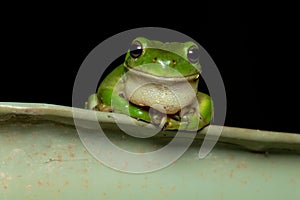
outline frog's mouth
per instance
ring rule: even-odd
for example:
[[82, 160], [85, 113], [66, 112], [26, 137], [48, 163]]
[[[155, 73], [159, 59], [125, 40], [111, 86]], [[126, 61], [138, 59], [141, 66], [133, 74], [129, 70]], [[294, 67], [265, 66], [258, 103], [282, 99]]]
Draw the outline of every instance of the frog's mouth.
[[162, 82], [166, 82], [164, 83], [171, 82], [184, 82], [189, 81], [187, 82], [198, 80], [200, 76], [200, 74], [198, 73], [190, 75], [185, 76], [180, 73], [177, 71], [168, 67], [167, 70], [164, 70], [164, 72], [167, 71], [170, 73], [168, 74], [156, 74], [150, 73], [146, 71], [141, 67], [130, 67], [125, 65], [125, 72], [128, 73], [129, 71], [136, 76], [144, 77], [144, 78], [155, 81]]

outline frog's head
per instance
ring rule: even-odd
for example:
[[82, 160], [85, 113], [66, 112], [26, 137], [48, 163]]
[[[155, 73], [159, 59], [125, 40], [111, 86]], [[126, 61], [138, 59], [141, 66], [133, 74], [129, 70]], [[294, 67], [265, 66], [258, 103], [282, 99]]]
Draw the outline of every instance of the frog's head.
[[195, 98], [197, 91], [200, 73], [199, 52], [198, 46], [193, 42], [187, 42], [183, 43], [175, 42], [168, 42], [164, 43], [147, 39], [142, 37], [139, 37], [132, 41], [132, 45], [128, 52], [124, 63], [126, 74], [124, 79], [125, 95], [132, 103], [142, 106], [149, 106], [166, 113], [173, 114], [179, 111], [184, 107], [191, 104]]
[[134, 39], [128, 52], [126, 56], [125, 63], [125, 67], [128, 69], [132, 69], [157, 77], [171, 78], [182, 77], [194, 77], [198, 78], [200, 73], [201, 68], [199, 61], [199, 47], [193, 42], [189, 41], [184, 43], [174, 42], [168, 42], [164, 43], [159, 41], [149, 40], [143, 37], [139, 37]]

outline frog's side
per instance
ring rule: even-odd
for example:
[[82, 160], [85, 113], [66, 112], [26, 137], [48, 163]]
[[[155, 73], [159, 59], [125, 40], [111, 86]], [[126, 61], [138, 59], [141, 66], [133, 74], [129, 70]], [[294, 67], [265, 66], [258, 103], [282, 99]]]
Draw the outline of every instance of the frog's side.
[[209, 123], [212, 117], [212, 103], [209, 96], [198, 91], [198, 84], [200, 75], [199, 52], [197, 45], [192, 42], [179, 43], [177, 42], [170, 42], [164, 43], [157, 41], [150, 40], [140, 37], [134, 40], [131, 47], [126, 55], [125, 62], [113, 70], [101, 83], [96, 94], [90, 96], [87, 103], [87, 108], [94, 109], [106, 112], [115, 112], [130, 115], [131, 117], [153, 123], [169, 130], [179, 129], [188, 130], [196, 130], [200, 129]]

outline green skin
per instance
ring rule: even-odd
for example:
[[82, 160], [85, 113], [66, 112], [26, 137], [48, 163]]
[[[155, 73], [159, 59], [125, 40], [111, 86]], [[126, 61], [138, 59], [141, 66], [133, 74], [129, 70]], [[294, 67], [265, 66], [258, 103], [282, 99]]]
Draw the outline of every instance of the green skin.
[[[197, 47], [196, 43], [190, 42], [181, 43], [175, 42], [170, 42], [164, 43], [147, 39], [142, 37], [138, 37], [133, 42], [141, 44], [143, 50], [140, 56], [136, 58], [132, 57], [129, 50], [125, 58], [125, 62], [114, 69], [101, 83], [96, 94], [91, 95], [87, 102], [87, 108], [107, 112], [114, 112], [128, 115], [139, 120], [142, 120], [160, 126], [166, 130], [198, 130], [209, 124], [212, 118], [212, 103], [211, 98], [207, 95], [198, 91], [198, 84], [201, 67], [198, 61], [190, 62], [187, 55], [190, 47]], [[156, 111], [149, 103], [139, 97], [128, 98], [122, 91], [131, 78], [125, 74], [129, 72], [134, 72], [135, 76], [139, 76], [147, 78], [156, 82], [155, 87], [163, 86], [166, 79], [169, 85], [175, 85], [180, 80], [184, 78], [192, 80], [191, 86], [194, 92], [190, 99], [194, 99], [190, 105], [186, 105], [176, 113], [167, 113], [172, 111], [166, 111], [164, 115], [161, 111]], [[173, 86], [177, 90], [185, 95], [184, 87]], [[167, 100], [164, 106], [174, 107], [167, 102], [174, 102]], [[148, 111], [151, 106], [153, 108], [151, 112]], [[171, 100], [176, 97], [169, 96]], [[158, 91], [157, 95], [162, 96]], [[137, 105], [136, 101], [140, 102]]]

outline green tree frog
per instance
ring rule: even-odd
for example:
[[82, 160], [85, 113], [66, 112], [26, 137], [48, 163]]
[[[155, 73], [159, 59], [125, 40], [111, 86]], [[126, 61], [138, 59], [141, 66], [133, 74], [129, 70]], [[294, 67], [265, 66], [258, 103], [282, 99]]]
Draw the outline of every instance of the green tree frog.
[[161, 127], [167, 130], [198, 130], [209, 124], [212, 118], [213, 113], [212, 102], [210, 96], [198, 91], [198, 86], [201, 69], [199, 58], [199, 47], [195, 43], [190, 41], [181, 43], [177, 42], [162, 42], [141, 37], [134, 39], [125, 57], [125, 62], [114, 69], [111, 73], [106, 76], [100, 84], [96, 94], [92, 94], [89, 98], [86, 104], [86, 108], [107, 112], [114, 112], [128, 115], [134, 118], [148, 122]]

